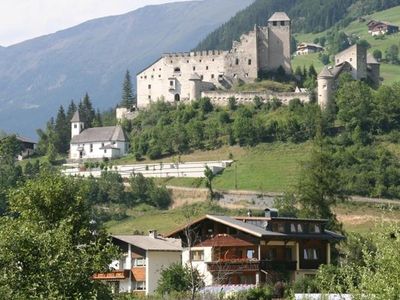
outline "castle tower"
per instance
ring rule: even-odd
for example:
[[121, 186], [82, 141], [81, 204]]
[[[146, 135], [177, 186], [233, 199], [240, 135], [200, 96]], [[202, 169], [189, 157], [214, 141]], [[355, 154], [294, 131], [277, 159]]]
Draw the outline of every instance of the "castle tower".
[[268, 68], [271, 70], [275, 70], [282, 66], [287, 74], [291, 74], [292, 70], [291, 69], [291, 21], [285, 12], [275, 12], [268, 21]]
[[333, 90], [334, 80], [334, 76], [326, 66], [324, 68], [318, 76], [317, 80], [318, 82], [318, 103], [322, 109], [325, 109], [328, 105], [331, 100]]
[[73, 116], [70, 122], [71, 122], [71, 138], [78, 135], [83, 131], [84, 127], [84, 122], [82, 122], [79, 113], [79, 111], [76, 111]]
[[189, 100], [196, 100], [200, 99], [201, 95], [201, 91], [200, 87], [202, 79], [201, 78], [197, 73], [195, 73], [191, 75], [189, 79], [190, 85], [190, 93]]

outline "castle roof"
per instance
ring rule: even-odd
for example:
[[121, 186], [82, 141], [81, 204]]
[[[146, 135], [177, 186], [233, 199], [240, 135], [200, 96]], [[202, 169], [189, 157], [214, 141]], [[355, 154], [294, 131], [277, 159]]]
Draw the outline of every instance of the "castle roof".
[[100, 142], [107, 142], [120, 141], [125, 142], [127, 139], [125, 134], [121, 126], [111, 126], [107, 127], [102, 127], [90, 128], [83, 131], [78, 135], [74, 136], [71, 140], [71, 144], [83, 143]]
[[70, 122], [72, 123], [73, 122], [81, 122], [81, 120], [80, 115], [78, 109], [74, 114]]
[[373, 56], [373, 55], [369, 53], [368, 55], [367, 53], [367, 64], [380, 64]]
[[268, 21], [270, 22], [275, 21], [290, 21], [290, 19], [286, 13], [284, 12], [275, 12], [270, 18]]
[[318, 74], [318, 78], [329, 77], [334, 77], [334, 76], [330, 70], [327, 66], [325, 66], [322, 71]]

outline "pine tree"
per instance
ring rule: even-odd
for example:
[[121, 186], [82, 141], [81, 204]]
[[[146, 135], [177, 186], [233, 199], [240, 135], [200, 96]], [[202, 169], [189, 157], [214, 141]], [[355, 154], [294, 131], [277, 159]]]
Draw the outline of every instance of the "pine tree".
[[104, 126], [102, 124], [102, 119], [101, 114], [99, 110], [97, 110], [95, 117], [95, 118], [92, 125], [94, 126], [92, 127], [100, 127]]
[[69, 122], [72, 118], [74, 114], [77, 110], [77, 107], [75, 103], [74, 104], [74, 100], [71, 100], [71, 101], [68, 107], [67, 112], [67, 119]]
[[67, 151], [69, 147], [70, 139], [69, 120], [68, 120], [64, 110], [63, 106], [60, 106], [60, 107], [56, 118], [54, 130], [55, 128], [55, 147], [58, 153], [67, 153]]
[[130, 108], [136, 105], [134, 96], [133, 96], [131, 79], [129, 71], [127, 69], [125, 76], [124, 82], [123, 85], [122, 98], [120, 104], [121, 107]]
[[80, 116], [85, 124], [85, 128], [89, 128], [93, 127], [93, 122], [95, 118], [95, 111], [89, 97], [88, 93], [86, 93], [83, 99], [80, 103], [79, 106], [79, 110]]

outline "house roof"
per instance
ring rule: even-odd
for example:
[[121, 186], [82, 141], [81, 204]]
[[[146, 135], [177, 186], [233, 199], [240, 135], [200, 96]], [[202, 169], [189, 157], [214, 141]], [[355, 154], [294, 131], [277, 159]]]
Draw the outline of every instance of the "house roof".
[[70, 122], [72, 123], [73, 122], [82, 122], [80, 116], [78, 109], [74, 114]]
[[[217, 222], [246, 233], [259, 238], [267, 237], [276, 238], [285, 238], [308, 239], [321, 239], [326, 240], [339, 239], [339, 240], [344, 238], [342, 235], [328, 231], [321, 233], [283, 233], [271, 231], [263, 227], [255, 225], [251, 223], [244, 222], [245, 218], [241, 218], [242, 220], [237, 219], [235, 217], [225, 216], [207, 215], [203, 217], [194, 221], [188, 225], [182, 227], [167, 235], [168, 236], [172, 236], [182, 231], [187, 227], [195, 224], [207, 219]], [[259, 219], [272, 220], [276, 219], [281, 220], [290, 220], [311, 221], [326, 222], [326, 220], [315, 219], [311, 219], [281, 218], [256, 218]]]
[[270, 22], [275, 21], [290, 21], [290, 19], [286, 13], [284, 12], [275, 12], [270, 18], [268, 21]]
[[301, 47], [312, 47], [324, 49], [323, 48], [321, 45], [312, 43], [303, 42], [299, 44], [298, 43], [298, 48]]
[[182, 251], [181, 241], [180, 239], [170, 238], [166, 238], [159, 236], [156, 238], [150, 236], [136, 235], [113, 235], [112, 237], [119, 240], [135, 246], [144, 250], [163, 251]]
[[86, 129], [79, 134], [75, 136], [71, 139], [71, 144], [81, 143], [100, 142], [121, 141], [123, 142], [127, 140], [127, 138], [121, 126], [110, 126], [108, 127], [102, 127], [90, 128]]
[[25, 137], [17, 135], [16, 138], [19, 141], [23, 143], [37, 144], [37, 142], [34, 142], [32, 139]]

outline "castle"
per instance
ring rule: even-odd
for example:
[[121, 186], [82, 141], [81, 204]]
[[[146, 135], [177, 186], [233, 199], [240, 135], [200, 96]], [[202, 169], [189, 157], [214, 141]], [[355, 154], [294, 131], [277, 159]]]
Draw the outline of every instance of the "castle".
[[138, 107], [146, 107], [150, 102], [160, 99], [169, 102], [187, 101], [197, 99], [203, 96], [203, 92], [219, 89], [228, 90], [237, 82], [253, 82], [260, 73], [275, 71], [281, 66], [287, 74], [291, 74], [291, 53], [290, 49], [291, 33], [291, 19], [283, 12], [275, 12], [270, 19], [266, 27], [255, 26], [253, 31], [241, 36], [240, 41], [234, 41], [231, 50], [227, 51], [216, 50], [184, 53], [165, 54], [154, 63], [137, 75], [137, 101]]
[[335, 65], [332, 67], [325, 67], [318, 76], [318, 103], [322, 108], [326, 108], [332, 99], [333, 93], [337, 87], [339, 76], [344, 73], [347, 73], [351, 75], [353, 79], [366, 81], [375, 86], [378, 86], [380, 82], [380, 65], [371, 54], [367, 54], [367, 47], [356, 44], [335, 55]]

